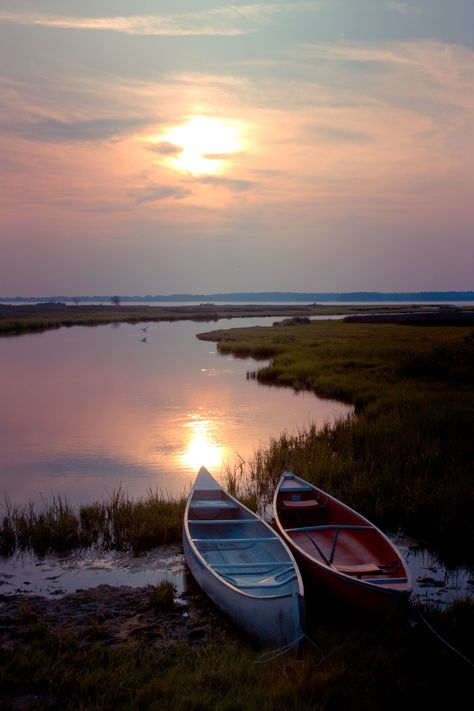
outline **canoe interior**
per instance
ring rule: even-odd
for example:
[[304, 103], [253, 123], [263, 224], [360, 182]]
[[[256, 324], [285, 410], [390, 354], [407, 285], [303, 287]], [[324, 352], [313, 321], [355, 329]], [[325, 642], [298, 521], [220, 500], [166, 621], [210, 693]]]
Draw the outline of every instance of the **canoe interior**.
[[273, 530], [220, 488], [211, 488], [203, 489], [195, 488], [189, 503], [188, 516], [188, 527], [190, 538], [200, 554], [217, 575], [232, 585], [253, 596], [281, 596], [297, 592], [300, 586], [294, 562], [281, 540]]
[[286, 475], [280, 486], [276, 499], [277, 516], [292, 545], [307, 555], [323, 568], [362, 581], [378, 586], [401, 590], [409, 588], [409, 581], [405, 564], [395, 548], [380, 530], [356, 512], [318, 489], [296, 477]]

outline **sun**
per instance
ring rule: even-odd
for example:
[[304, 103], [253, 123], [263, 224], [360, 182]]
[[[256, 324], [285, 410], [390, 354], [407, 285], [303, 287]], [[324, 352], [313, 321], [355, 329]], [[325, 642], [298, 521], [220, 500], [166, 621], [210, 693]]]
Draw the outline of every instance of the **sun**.
[[196, 176], [201, 175], [211, 175], [221, 172], [232, 157], [242, 150], [243, 143], [240, 130], [237, 124], [228, 120], [204, 116], [192, 116], [183, 123], [172, 128], [162, 135], [153, 137], [152, 142], [157, 144], [158, 152], [162, 152], [165, 161], [176, 170]]

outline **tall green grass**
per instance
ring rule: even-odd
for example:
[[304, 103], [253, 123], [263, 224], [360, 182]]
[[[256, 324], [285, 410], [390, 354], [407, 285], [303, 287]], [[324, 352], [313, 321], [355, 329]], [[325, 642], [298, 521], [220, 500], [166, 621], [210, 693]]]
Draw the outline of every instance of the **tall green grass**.
[[474, 485], [472, 467], [474, 459], [474, 335], [468, 328], [427, 327], [333, 322], [315, 322], [302, 326], [275, 325], [271, 328], [236, 329], [205, 334], [200, 337], [217, 341], [219, 351], [258, 356], [265, 352], [272, 362], [250, 375], [263, 383], [310, 390], [327, 397], [339, 398], [355, 405], [356, 415], [318, 431], [313, 427], [295, 434], [283, 434], [258, 451], [240, 474], [242, 492], [257, 499], [263, 507], [270, 502], [275, 485], [284, 470], [292, 470], [345, 501], [386, 528], [401, 529], [423, 540], [448, 563], [474, 565]]
[[41, 557], [50, 552], [65, 553], [77, 548], [86, 548], [94, 545], [119, 550], [129, 550], [136, 554], [160, 544], [179, 541], [181, 537], [182, 521], [186, 500], [185, 495], [174, 500], [158, 492], [149, 491], [142, 499], [133, 499], [120, 489], [111, 495], [108, 501], [74, 507], [60, 497], [54, 497], [39, 510], [32, 503], [22, 507], [13, 505], [7, 501], [4, 506], [5, 511], [0, 528], [0, 554], [10, 555], [17, 550], [29, 550]]

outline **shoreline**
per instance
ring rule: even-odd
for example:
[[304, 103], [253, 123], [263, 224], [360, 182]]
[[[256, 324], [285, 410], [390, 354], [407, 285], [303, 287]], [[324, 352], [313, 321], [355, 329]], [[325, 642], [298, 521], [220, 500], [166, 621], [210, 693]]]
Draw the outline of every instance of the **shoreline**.
[[4, 304], [0, 303], [0, 336], [18, 335], [43, 332], [47, 330], [75, 326], [95, 326], [123, 322], [129, 323], [191, 320], [205, 322], [237, 318], [282, 317], [287, 318], [344, 315], [372, 317], [375, 313], [384, 316], [406, 314], [423, 314], [442, 313], [446, 319], [459, 313], [464, 313], [464, 309], [428, 304], [398, 305], [345, 305], [335, 306], [316, 304], [301, 305], [295, 304], [272, 305], [258, 304], [220, 304], [206, 303], [195, 305], [178, 306], [104, 305], [73, 305], [61, 303], [21, 304]]

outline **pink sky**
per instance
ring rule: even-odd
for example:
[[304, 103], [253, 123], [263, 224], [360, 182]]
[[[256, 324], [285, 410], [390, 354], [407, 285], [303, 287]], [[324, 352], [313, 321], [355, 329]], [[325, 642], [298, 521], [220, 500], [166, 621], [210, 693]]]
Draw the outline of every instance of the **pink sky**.
[[474, 263], [474, 50], [465, 27], [474, 25], [474, 8], [463, 0], [451, 2], [449, 15], [439, 2], [378, 2], [361, 0], [357, 14], [351, 2], [242, 3], [176, 2], [134, 2], [132, 16], [126, 2], [65, 2], [18, 0], [0, 0], [0, 296], [111, 293], [130, 294], [250, 290], [335, 291], [370, 290], [384, 291], [473, 289]]

